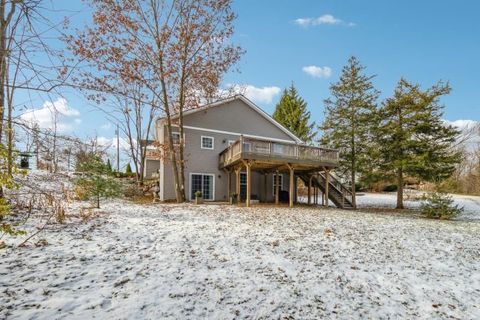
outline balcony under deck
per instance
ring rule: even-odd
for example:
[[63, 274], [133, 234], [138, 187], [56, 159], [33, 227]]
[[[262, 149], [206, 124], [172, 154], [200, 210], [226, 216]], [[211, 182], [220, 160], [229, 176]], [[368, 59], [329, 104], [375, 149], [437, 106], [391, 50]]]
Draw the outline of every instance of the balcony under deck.
[[241, 137], [220, 153], [219, 164], [220, 169], [233, 169], [243, 166], [245, 162], [251, 163], [252, 169], [265, 172], [276, 171], [289, 171], [290, 167], [294, 167], [295, 171], [312, 172], [322, 171], [332, 169], [338, 166], [339, 158], [338, 150], [302, 145], [285, 143], [273, 141], [243, 137]]

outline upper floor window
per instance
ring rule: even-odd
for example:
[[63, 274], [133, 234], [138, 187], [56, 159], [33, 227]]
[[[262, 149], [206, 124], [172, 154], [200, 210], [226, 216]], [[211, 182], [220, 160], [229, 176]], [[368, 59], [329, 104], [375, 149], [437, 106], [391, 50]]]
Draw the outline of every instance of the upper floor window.
[[212, 137], [205, 136], [201, 136], [201, 147], [202, 149], [206, 149], [213, 150], [214, 148], [214, 138]]
[[173, 142], [175, 144], [179, 144], [180, 142], [180, 133], [178, 132], [172, 132]]

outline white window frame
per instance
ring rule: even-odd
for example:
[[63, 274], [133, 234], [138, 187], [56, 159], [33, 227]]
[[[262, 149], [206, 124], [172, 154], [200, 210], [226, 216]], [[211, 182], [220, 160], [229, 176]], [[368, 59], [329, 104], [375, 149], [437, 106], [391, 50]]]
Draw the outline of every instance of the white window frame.
[[[245, 185], [246, 187], [247, 183], [247, 173], [245, 171], [241, 171], [240, 174], [240, 186]], [[242, 183], [242, 178], [241, 178], [242, 176], [245, 177], [245, 181], [246, 182]]]
[[228, 146], [234, 145], [233, 144], [237, 141], [235, 140], [228, 140]]
[[[279, 174], [280, 178], [280, 186], [279, 191], [282, 191], [284, 186], [284, 176], [283, 174]], [[273, 195], [275, 195], [275, 190], [276, 178], [276, 174], [273, 174], [272, 189]]]
[[174, 135], [177, 135], [178, 137], [178, 139], [176, 143], [174, 138], [173, 141], [175, 145], [179, 145], [180, 139], [180, 132], [172, 132], [172, 139]]
[[[201, 149], [211, 150], [215, 150], [214, 149], [215, 138], [211, 136], [203, 136], [202, 134], [201, 139]], [[203, 140], [204, 138], [211, 139], [212, 143], [212, 147], [211, 148], [205, 147], [203, 145]]]
[[[192, 176], [195, 175], [202, 175], [202, 182], [203, 180], [203, 176], [212, 176], [213, 178], [212, 180], [213, 182], [212, 199], [203, 199], [206, 201], [215, 201], [215, 174], [207, 173], [190, 173], [189, 176], [189, 197], [190, 201], [191, 201], [195, 200], [192, 197]], [[202, 197], [203, 195], [203, 189], [202, 191]]]

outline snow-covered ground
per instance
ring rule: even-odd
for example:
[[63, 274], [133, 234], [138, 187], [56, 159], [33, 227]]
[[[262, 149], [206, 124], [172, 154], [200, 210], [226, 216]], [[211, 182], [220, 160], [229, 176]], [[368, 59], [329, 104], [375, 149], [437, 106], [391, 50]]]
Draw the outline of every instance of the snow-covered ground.
[[[395, 208], [396, 204], [396, 192], [390, 193], [358, 193], [357, 198], [358, 208]], [[465, 211], [456, 219], [461, 220], [480, 220], [480, 197], [476, 196], [460, 195], [451, 195], [455, 205], [462, 207]], [[404, 204], [406, 208], [414, 209], [419, 207], [423, 201], [419, 200], [423, 194], [422, 192], [407, 190], [405, 195], [406, 199]]]
[[251, 319], [379, 318], [384, 319], [441, 318], [480, 319], [480, 223], [476, 221], [440, 221], [417, 218], [400, 214], [384, 214], [301, 207], [292, 209], [267, 207], [242, 208], [225, 205], [141, 205], [117, 200], [106, 203], [95, 218], [83, 224], [77, 219], [69, 219], [64, 227], [52, 224], [42, 236], [49, 244], [0, 250], [0, 318], [15, 319], [89, 319], [95, 317], [101, 319]]

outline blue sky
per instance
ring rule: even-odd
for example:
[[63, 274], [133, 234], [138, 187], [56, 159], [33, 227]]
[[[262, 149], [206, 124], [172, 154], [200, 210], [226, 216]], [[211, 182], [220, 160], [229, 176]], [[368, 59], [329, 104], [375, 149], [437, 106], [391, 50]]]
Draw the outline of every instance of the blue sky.
[[[307, 102], [312, 115], [312, 120], [318, 123], [323, 119], [323, 100], [329, 96], [329, 85], [338, 79], [341, 69], [350, 55], [356, 55], [367, 68], [367, 73], [377, 75], [374, 82], [384, 98], [391, 94], [399, 78], [403, 77], [427, 87], [439, 80], [449, 81], [454, 91], [442, 101], [446, 105], [445, 118], [451, 121], [463, 119], [480, 120], [480, 104], [477, 94], [480, 90], [480, 43], [479, 35], [480, 1], [426, 0], [387, 1], [383, 0], [274, 0], [236, 0], [233, 5], [237, 15], [235, 40], [247, 51], [238, 65], [242, 73], [232, 73], [225, 76], [224, 85], [237, 84], [246, 86], [248, 96], [271, 114], [283, 88], [294, 82], [300, 94]], [[91, 136], [95, 134], [107, 138], [113, 137], [114, 129], [100, 112], [83, 99], [81, 95], [71, 90], [62, 92], [65, 99], [58, 102], [69, 110], [63, 120], [67, 123], [65, 130], [80, 136]], [[65, 1], [54, 0], [56, 9], [78, 12], [72, 17], [72, 24], [79, 26], [90, 19], [81, 1]], [[34, 99], [28, 107], [41, 108], [47, 98], [57, 102], [58, 97], [53, 96]], [[64, 15], [71, 14], [63, 10]]]
[[[480, 120], [480, 104], [477, 94], [480, 84], [477, 78], [480, 73], [480, 29], [478, 22], [480, 15], [480, 1], [395, 1], [373, 0], [311, 1], [292, 0], [266, 1], [243, 0], [236, 2], [235, 7], [238, 14], [237, 29], [237, 39], [247, 51], [240, 65], [241, 74], [227, 77], [228, 82], [251, 84], [257, 87], [272, 86], [283, 88], [293, 81], [301, 94], [307, 101], [314, 120], [319, 121], [323, 118], [323, 101], [329, 94], [329, 84], [338, 79], [341, 69], [351, 54], [357, 56], [366, 67], [368, 73], [377, 75], [375, 84], [385, 97], [391, 94], [398, 79], [402, 76], [428, 87], [440, 79], [450, 81], [454, 91], [443, 100], [446, 106], [445, 118], [449, 120], [468, 119]], [[304, 66], [313, 66], [331, 68], [331, 77], [314, 78], [301, 70]], [[295, 20], [309, 18], [318, 23], [303, 26], [296, 24]], [[313, 19], [332, 15], [338, 21], [329, 24], [329, 19]], [[275, 104], [262, 104], [271, 113]], [[279, 100], [277, 95], [273, 100]]]

